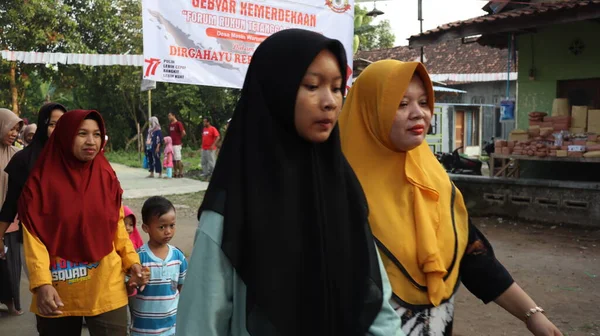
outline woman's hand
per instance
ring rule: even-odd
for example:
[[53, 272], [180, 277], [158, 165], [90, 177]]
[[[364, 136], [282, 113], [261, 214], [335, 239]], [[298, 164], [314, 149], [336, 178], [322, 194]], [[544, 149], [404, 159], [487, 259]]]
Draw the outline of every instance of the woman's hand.
[[36, 287], [37, 301], [37, 305], [39, 313], [46, 316], [51, 315], [61, 315], [64, 313], [58, 309], [64, 306], [55, 288], [51, 285], [43, 285], [37, 288]]
[[527, 320], [526, 316], [526, 312], [532, 308], [537, 306], [535, 302], [529, 297], [517, 283], [513, 283], [510, 287], [495, 300], [495, 302], [513, 315], [526, 323], [527, 327], [534, 336], [562, 336], [562, 334], [556, 327], [544, 314], [540, 312], [532, 314]]
[[134, 264], [130, 270], [130, 278], [127, 284], [128, 287], [139, 287], [140, 291], [143, 291], [146, 285], [148, 284], [150, 276], [150, 269], [147, 267], [142, 268], [141, 264]]
[[531, 333], [536, 336], [564, 336], [559, 330], [544, 314], [540, 313], [536, 313], [531, 315], [527, 322], [527, 326]]

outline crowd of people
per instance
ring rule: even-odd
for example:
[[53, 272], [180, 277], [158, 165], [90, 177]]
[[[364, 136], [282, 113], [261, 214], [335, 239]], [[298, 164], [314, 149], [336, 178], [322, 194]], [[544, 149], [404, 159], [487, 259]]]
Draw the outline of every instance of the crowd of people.
[[[186, 135], [186, 131], [184, 125], [177, 118], [175, 112], [168, 112], [169, 124], [169, 135], [164, 137], [158, 118], [154, 116], [150, 118], [146, 141], [146, 164], [150, 173], [149, 178], [154, 178], [156, 173], [159, 178], [163, 177], [163, 170], [165, 170], [165, 178], [180, 178], [184, 177], [184, 165], [182, 159], [182, 140]], [[201, 167], [202, 171], [201, 178], [209, 180], [212, 175], [219, 149], [222, 145], [225, 133], [227, 129], [230, 118], [220, 131], [210, 123], [209, 118], [204, 118], [203, 123], [201, 152]], [[161, 155], [164, 155], [163, 159], [161, 162]]]
[[[193, 251], [189, 259], [170, 243], [176, 231], [176, 208], [164, 197], [150, 197], [142, 207], [142, 228], [149, 238], [143, 243], [134, 213], [123, 205], [119, 181], [102, 152], [106, 132], [101, 115], [97, 111], [69, 110], [57, 104], [46, 105], [40, 110], [37, 130], [28, 147], [17, 153], [13, 145], [23, 122], [8, 110], [0, 109], [0, 156], [3, 201], [0, 222], [4, 243], [0, 244], [1, 300], [16, 314], [22, 307], [10, 284], [24, 259], [33, 296], [30, 310], [36, 314], [39, 335], [79, 335], [84, 318], [92, 335], [204, 335], [211, 336], [326, 335], [423, 336], [452, 335], [456, 292], [461, 282], [484, 303], [494, 302], [525, 323], [524, 327], [537, 336], [562, 335], [537, 304], [521, 288], [495, 256], [491, 244], [471, 222], [462, 196], [424, 141], [433, 111], [433, 86], [425, 67], [419, 63], [388, 60], [372, 63], [359, 75], [344, 101], [346, 82], [346, 54], [340, 42], [306, 30], [290, 29], [273, 34], [257, 47], [249, 67], [241, 96], [224, 138], [208, 121], [204, 120], [202, 170], [211, 180], [199, 210]], [[161, 147], [176, 177], [182, 177], [181, 140], [186, 130], [171, 112], [168, 137], [163, 137], [158, 119], [151, 119], [146, 145], [150, 175], [162, 176]], [[285, 74], [271, 70], [285, 67]]]

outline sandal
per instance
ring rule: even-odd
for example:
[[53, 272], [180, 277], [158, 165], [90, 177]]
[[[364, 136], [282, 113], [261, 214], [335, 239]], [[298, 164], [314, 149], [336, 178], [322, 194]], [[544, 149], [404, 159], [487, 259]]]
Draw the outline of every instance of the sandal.
[[2, 302], [2, 304], [6, 305], [7, 309], [8, 315], [13, 316], [20, 316], [24, 314], [24, 311], [15, 309], [14, 304], [11, 302]]
[[24, 312], [23, 310], [12, 310], [14, 311], [9, 311], [9, 315], [14, 316], [21, 316], [25, 313]]

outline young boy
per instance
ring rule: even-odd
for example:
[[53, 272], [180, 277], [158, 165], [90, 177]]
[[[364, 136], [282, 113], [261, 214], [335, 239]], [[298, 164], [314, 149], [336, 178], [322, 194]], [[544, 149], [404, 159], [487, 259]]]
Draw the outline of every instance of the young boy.
[[137, 292], [130, 301], [132, 316], [131, 336], [141, 335], [166, 336], [175, 335], [176, 316], [179, 294], [183, 284], [188, 266], [184, 254], [178, 249], [168, 244], [175, 234], [176, 228], [176, 213], [173, 204], [164, 197], [157, 196], [147, 199], [142, 208], [142, 228], [149, 236], [149, 241], [138, 250], [142, 266], [150, 268], [150, 279], [143, 291]]

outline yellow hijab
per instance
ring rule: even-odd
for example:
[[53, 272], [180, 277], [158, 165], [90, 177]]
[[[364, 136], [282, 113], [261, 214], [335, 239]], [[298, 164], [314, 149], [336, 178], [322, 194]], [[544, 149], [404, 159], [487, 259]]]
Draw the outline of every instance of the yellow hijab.
[[460, 262], [468, 241], [468, 214], [461, 194], [453, 185], [444, 169], [434, 156], [426, 142], [407, 152], [397, 152], [392, 144], [389, 137], [395, 114], [414, 74], [418, 74], [423, 81], [428, 94], [428, 106], [433, 113], [434, 96], [432, 83], [424, 66], [420, 63], [385, 60], [370, 64], [357, 79], [349, 93], [339, 120], [343, 151], [363, 186], [369, 205], [369, 221], [378, 244], [395, 296], [406, 303], [413, 305], [438, 305], [452, 296], [458, 284]]

